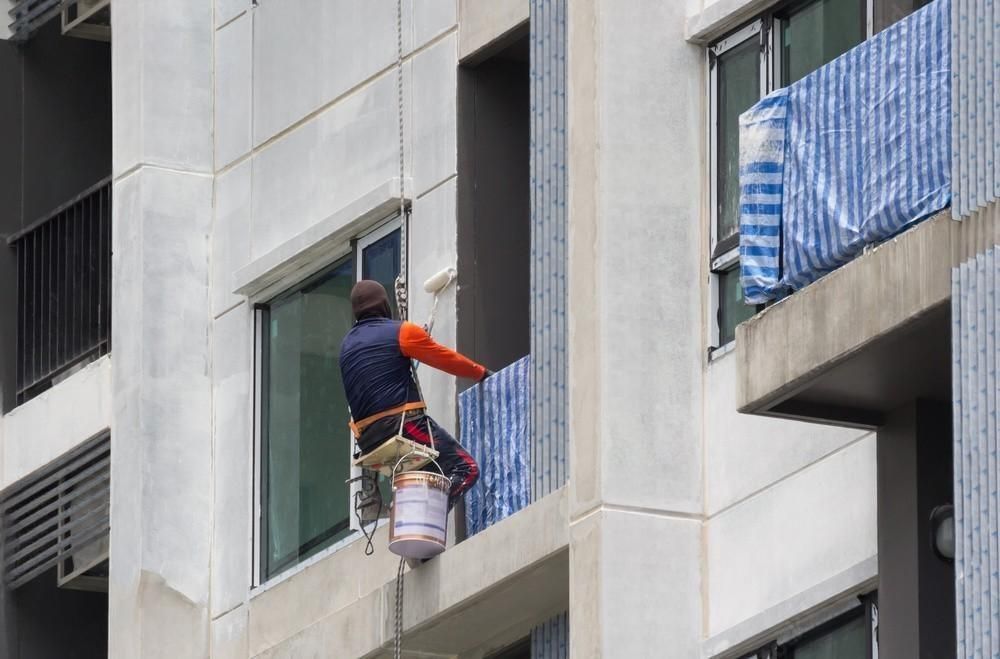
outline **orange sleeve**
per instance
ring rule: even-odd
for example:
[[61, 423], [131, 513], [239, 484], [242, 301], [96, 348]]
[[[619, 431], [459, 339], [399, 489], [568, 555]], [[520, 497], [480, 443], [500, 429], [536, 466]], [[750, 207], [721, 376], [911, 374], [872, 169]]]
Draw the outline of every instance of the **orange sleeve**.
[[399, 342], [402, 354], [455, 376], [469, 378], [475, 380], [481, 380], [486, 372], [485, 368], [453, 350], [436, 343], [424, 329], [410, 322], [403, 322], [399, 334]]

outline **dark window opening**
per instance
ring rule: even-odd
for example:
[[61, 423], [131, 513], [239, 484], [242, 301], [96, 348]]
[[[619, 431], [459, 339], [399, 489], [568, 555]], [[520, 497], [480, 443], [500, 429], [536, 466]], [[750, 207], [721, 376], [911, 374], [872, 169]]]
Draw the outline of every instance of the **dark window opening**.
[[530, 353], [530, 250], [531, 246], [529, 196], [529, 54], [527, 30], [507, 47], [473, 66], [461, 66], [459, 72], [458, 267], [460, 274], [457, 302], [458, 350], [496, 371]]
[[531, 639], [528, 637], [496, 653], [488, 655], [488, 659], [531, 659]]
[[110, 185], [100, 185], [111, 174], [111, 60], [109, 43], [61, 35], [60, 20], [49, 20], [21, 44], [0, 40], [0, 145], [0, 226], [0, 307], [19, 312], [0, 314], [0, 409], [8, 410], [48, 388], [79, 366], [108, 351], [110, 312]]

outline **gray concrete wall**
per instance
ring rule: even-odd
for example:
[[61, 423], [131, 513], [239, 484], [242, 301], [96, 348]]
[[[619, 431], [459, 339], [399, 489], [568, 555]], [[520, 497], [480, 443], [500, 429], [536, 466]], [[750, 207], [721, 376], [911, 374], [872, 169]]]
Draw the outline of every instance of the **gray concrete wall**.
[[879, 534], [879, 563], [880, 650], [888, 656], [904, 656], [925, 659], [955, 656], [955, 634], [954, 566], [934, 555], [931, 543], [930, 514], [935, 507], [953, 502], [952, 443], [951, 409], [949, 404], [917, 401], [895, 412], [878, 434], [879, 491], [878, 496]]
[[[568, 4], [569, 234], [570, 523], [571, 593], [571, 645], [574, 656], [649, 656], [654, 647], [680, 657], [700, 654], [703, 623], [700, 551], [702, 500], [701, 389], [701, 291], [698, 285], [667, 286], [670, 281], [694, 283], [701, 266], [701, 224], [700, 171], [690, 163], [700, 161], [704, 52], [683, 42], [684, 7], [681, 3], [583, 1]], [[643, 102], [635, 102], [636, 90], [642, 90]]]
[[113, 297], [113, 391], [109, 657], [204, 657], [210, 653], [210, 568], [213, 521], [212, 371], [209, 260], [213, 203], [212, 84], [213, 35], [211, 6], [195, 0], [167, 4], [145, 0], [118, 5], [113, 13], [114, 118]]

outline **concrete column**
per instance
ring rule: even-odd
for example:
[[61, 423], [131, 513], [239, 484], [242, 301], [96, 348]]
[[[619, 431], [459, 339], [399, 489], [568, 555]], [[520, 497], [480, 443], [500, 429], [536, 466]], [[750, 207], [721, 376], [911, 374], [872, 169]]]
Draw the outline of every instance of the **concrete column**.
[[931, 545], [930, 514], [935, 506], [952, 502], [952, 432], [950, 408], [947, 404], [917, 401], [890, 415], [888, 424], [879, 429], [877, 443], [879, 594], [879, 643], [882, 656], [926, 659], [955, 655], [954, 568], [935, 555]]
[[[707, 255], [702, 242], [702, 164], [705, 52], [684, 42], [685, 4], [652, 0], [622, 3], [611, 0], [573, 0], [568, 7], [569, 234], [570, 544], [570, 645], [573, 657], [684, 657], [700, 655], [702, 608], [700, 555], [702, 466], [701, 459], [701, 360], [704, 333], [699, 279]], [[642, 103], [635, 103], [635, 89], [644, 89]]]
[[209, 570], [212, 527], [212, 444], [209, 273], [209, 237], [212, 215], [212, 5], [198, 0], [175, 1], [138, 0], [116, 6], [113, 15], [114, 190], [113, 229], [113, 344], [112, 505], [109, 654], [110, 658], [209, 657]]

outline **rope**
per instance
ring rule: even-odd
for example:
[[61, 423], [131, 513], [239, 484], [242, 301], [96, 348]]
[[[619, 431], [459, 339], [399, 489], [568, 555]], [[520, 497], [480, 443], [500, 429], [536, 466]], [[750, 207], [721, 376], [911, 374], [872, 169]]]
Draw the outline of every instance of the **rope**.
[[[407, 284], [407, 255], [408, 213], [406, 212], [404, 187], [405, 173], [404, 146], [403, 53], [402, 33], [403, 29], [402, 14], [402, 0], [397, 0], [397, 95], [399, 139], [399, 186], [400, 194], [399, 203], [400, 223], [400, 272], [395, 282], [395, 293], [399, 318], [405, 321], [408, 317]], [[402, 659], [404, 572], [405, 561], [401, 557], [397, 571], [395, 599], [395, 628], [394, 659]], [[419, 393], [419, 382], [417, 386]]]
[[402, 659], [402, 652], [403, 620], [402, 618], [403, 606], [404, 584], [404, 570], [405, 560], [401, 558], [399, 564], [396, 580], [395, 603], [395, 624], [394, 659]]
[[397, 91], [399, 146], [399, 211], [401, 224], [400, 245], [400, 272], [395, 281], [395, 293], [399, 318], [405, 321], [408, 317], [407, 264], [407, 253], [408, 249], [407, 240], [409, 215], [405, 206], [404, 179], [405, 175], [404, 154], [404, 121], [403, 74], [403, 43], [402, 0], [397, 0]]
[[[383, 502], [381, 494], [378, 490], [378, 484], [377, 475], [373, 478], [364, 472], [360, 479], [360, 489], [354, 494], [355, 500], [354, 505], [355, 513], [360, 529], [366, 540], [365, 555], [370, 557], [374, 552], [373, 542], [383, 507]], [[374, 520], [371, 524], [371, 531], [366, 526], [361, 512], [368, 506], [364, 505], [372, 495], [377, 495], [377, 510]]]

